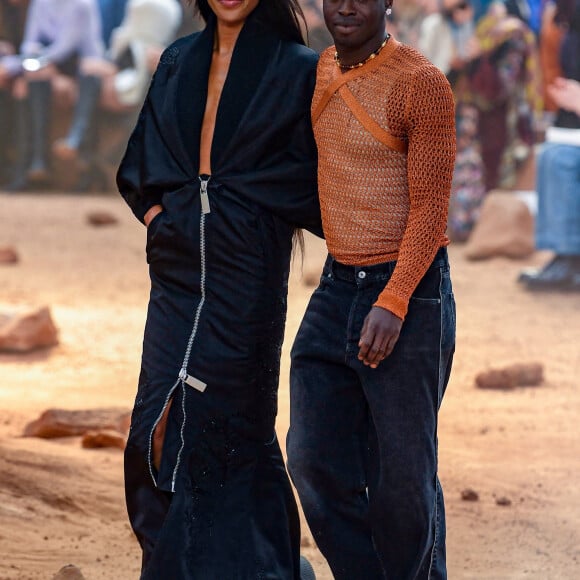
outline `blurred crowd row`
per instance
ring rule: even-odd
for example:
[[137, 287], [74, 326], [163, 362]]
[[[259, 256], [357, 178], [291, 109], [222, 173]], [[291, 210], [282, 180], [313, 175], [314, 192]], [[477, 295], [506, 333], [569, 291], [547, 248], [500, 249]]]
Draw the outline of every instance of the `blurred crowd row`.
[[[79, 177], [74, 190], [106, 189], [111, 187], [97, 155], [100, 129], [104, 122], [124, 127], [123, 138], [119, 140], [118, 151], [108, 151], [111, 163], [118, 162], [127, 134], [132, 126], [162, 51], [182, 30], [184, 7], [179, 0], [0, 0], [0, 186], [13, 191], [50, 187], [53, 182], [52, 167], [56, 158], [75, 164]], [[68, 126], [55, 128], [55, 124], [64, 118]]]
[[[184, 0], [0, 0], [0, 185], [12, 191], [51, 185], [51, 161], [56, 158], [73, 161], [82, 169], [78, 189], [103, 186], [97, 158], [99, 126], [104, 113], [129, 131], [161, 52], [173, 38], [199, 27]], [[580, 129], [579, 116], [558, 106], [551, 97], [560, 77], [580, 80], [580, 0], [395, 0], [388, 30], [399, 40], [418, 49], [449, 77], [457, 102], [458, 158], [453, 188], [449, 232], [458, 241], [469, 236], [485, 193], [497, 187], [513, 187], [518, 173], [549, 124]], [[323, 23], [322, 0], [301, 0], [309, 26], [309, 43], [320, 51], [332, 42]], [[56, 138], [50, 117], [55, 105], [71, 109], [70, 122]], [[119, 152], [109, 152], [113, 163]]]

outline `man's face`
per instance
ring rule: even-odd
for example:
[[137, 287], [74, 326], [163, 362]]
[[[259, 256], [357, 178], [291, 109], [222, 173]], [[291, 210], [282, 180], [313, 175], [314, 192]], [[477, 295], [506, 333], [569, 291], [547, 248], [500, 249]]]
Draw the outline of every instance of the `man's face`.
[[325, 22], [336, 44], [355, 50], [371, 40], [384, 34], [386, 19], [386, 9], [392, 5], [392, 0], [323, 0], [323, 7]]

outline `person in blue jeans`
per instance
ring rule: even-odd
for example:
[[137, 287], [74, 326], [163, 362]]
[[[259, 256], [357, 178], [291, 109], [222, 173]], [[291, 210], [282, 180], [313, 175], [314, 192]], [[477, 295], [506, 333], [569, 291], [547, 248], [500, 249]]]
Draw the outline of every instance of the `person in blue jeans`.
[[539, 203], [536, 224], [536, 248], [554, 251], [554, 257], [543, 267], [538, 270], [525, 271], [520, 274], [519, 281], [529, 291], [580, 291], [580, 58], [580, 0], [557, 0], [555, 20], [565, 31], [560, 51], [560, 64], [564, 78], [558, 78], [547, 90], [559, 108], [556, 115], [554, 126], [548, 129], [545, 143], [539, 157], [537, 175], [537, 188]]
[[547, 134], [548, 140], [543, 146], [539, 156], [537, 173], [538, 213], [536, 220], [536, 248], [555, 252], [553, 258], [544, 266], [538, 270], [524, 271], [518, 279], [528, 291], [580, 291], [580, 82], [569, 79], [558, 78], [548, 90], [561, 111], [569, 114], [567, 126], [559, 126], [549, 129]]
[[392, 0], [324, 0], [325, 21], [336, 44], [321, 54], [312, 106], [313, 129], [318, 149], [318, 184], [324, 233], [329, 252], [319, 286], [311, 299], [291, 352], [291, 414], [287, 445], [288, 466], [313, 536], [337, 580], [441, 580], [446, 578], [444, 499], [438, 477], [437, 442], [438, 412], [450, 375], [455, 345], [455, 307], [447, 255], [446, 222], [455, 154], [454, 98], [444, 74], [416, 51], [385, 34], [386, 14], [391, 11]]

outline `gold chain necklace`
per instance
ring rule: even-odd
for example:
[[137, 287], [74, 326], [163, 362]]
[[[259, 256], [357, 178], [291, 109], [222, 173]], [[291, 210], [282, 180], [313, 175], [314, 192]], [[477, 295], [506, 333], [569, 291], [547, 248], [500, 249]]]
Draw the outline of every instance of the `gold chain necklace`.
[[378, 56], [382, 50], [386, 45], [390, 38], [390, 34], [387, 34], [386, 37], [380, 46], [365, 59], [358, 63], [351, 65], [341, 64], [337, 50], [334, 55], [334, 60], [337, 66], [342, 69], [346, 69], [350, 70], [364, 66], [368, 62]]

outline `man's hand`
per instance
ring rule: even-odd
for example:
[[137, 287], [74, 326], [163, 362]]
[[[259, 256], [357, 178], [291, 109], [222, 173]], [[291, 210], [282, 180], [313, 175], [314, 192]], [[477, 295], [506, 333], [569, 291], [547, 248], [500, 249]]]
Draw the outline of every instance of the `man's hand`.
[[557, 105], [562, 108], [580, 115], [580, 83], [571, 79], [565, 79], [560, 77], [555, 79], [554, 83], [548, 87], [548, 92]]
[[147, 227], [148, 227], [151, 222], [157, 215], [163, 211], [163, 207], [162, 206], [157, 204], [153, 206], [145, 213], [144, 218], [144, 222]]
[[392, 353], [398, 339], [402, 327], [403, 321], [388, 310], [374, 306], [365, 319], [361, 332], [358, 359], [371, 368], [377, 368], [381, 361]]

